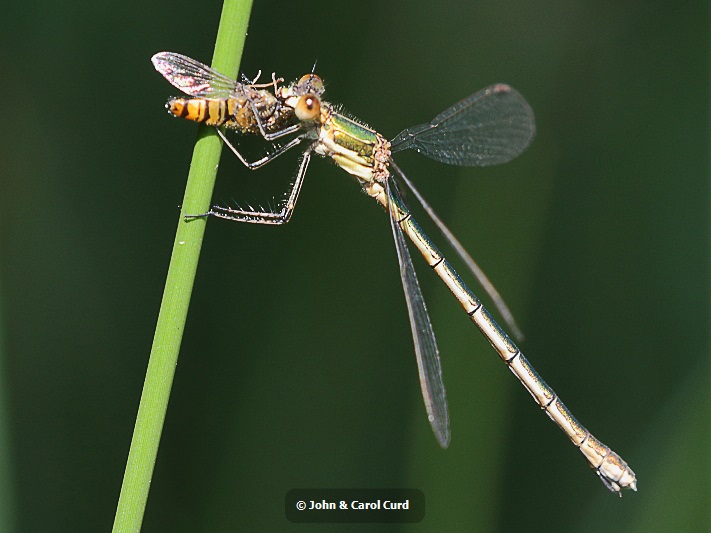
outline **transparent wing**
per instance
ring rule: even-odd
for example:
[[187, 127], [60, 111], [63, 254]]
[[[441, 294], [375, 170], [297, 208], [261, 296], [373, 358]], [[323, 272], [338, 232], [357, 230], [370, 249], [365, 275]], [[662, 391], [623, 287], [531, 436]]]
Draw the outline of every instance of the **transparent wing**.
[[516, 157], [526, 149], [535, 135], [535, 123], [532, 110], [523, 97], [508, 85], [496, 84], [480, 91], [461, 101], [437, 116], [429, 123], [406, 129], [395, 137], [392, 142], [392, 152], [413, 148], [424, 155], [440, 162], [463, 166], [485, 166], [505, 163]]
[[205, 65], [184, 55], [170, 52], [161, 52], [154, 55], [151, 60], [156, 70], [172, 85], [188, 95], [196, 97], [219, 98], [226, 98], [240, 92], [241, 84]]
[[393, 180], [388, 180], [388, 195], [391, 226], [396, 246], [402, 282], [406, 300], [415, 350], [422, 393], [429, 421], [439, 443], [444, 449], [448, 446], [450, 439], [448, 408], [439, 355], [435, 337], [403, 232], [398, 222], [407, 211], [399, 195]]
[[524, 336], [509, 308], [493, 284], [465, 248], [444, 223], [410, 180], [395, 163], [391, 160], [390, 165], [392, 169], [396, 171], [405, 184], [412, 192], [430, 217], [435, 223], [449, 244], [464, 262], [484, 290], [492, 300], [497, 310], [511, 330], [513, 335], [518, 342], [523, 341]]

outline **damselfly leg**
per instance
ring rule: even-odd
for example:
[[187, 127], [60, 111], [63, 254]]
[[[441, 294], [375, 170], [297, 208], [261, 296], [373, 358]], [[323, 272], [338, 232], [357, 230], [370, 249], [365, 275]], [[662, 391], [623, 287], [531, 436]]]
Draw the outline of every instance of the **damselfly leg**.
[[311, 147], [303, 153], [296, 177], [288, 189], [283, 202], [280, 205], [277, 210], [271, 211], [244, 210], [218, 206], [213, 206], [209, 212], [201, 215], [185, 215], [186, 218], [195, 218], [207, 216], [213, 216], [224, 219], [240, 222], [274, 225], [281, 225], [287, 223], [292, 216], [304, 179], [311, 157]]

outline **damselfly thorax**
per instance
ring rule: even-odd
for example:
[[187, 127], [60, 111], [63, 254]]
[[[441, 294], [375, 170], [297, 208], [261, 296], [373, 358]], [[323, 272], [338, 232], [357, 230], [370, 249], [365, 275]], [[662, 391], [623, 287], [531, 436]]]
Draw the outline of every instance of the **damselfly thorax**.
[[311, 147], [314, 153], [331, 159], [339, 166], [357, 179], [367, 192], [369, 187], [376, 183], [384, 184], [390, 174], [388, 168], [391, 154], [389, 141], [376, 131], [365, 125], [336, 111], [334, 105], [320, 99], [324, 89], [321, 79], [313, 73], [303, 76], [299, 81], [280, 89], [277, 93], [285, 106], [293, 108], [296, 118], [300, 121], [306, 137], [314, 141]]

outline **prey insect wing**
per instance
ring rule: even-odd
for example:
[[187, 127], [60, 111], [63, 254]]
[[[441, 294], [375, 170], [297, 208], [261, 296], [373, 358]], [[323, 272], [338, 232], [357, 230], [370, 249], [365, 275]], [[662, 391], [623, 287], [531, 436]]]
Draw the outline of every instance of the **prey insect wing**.
[[242, 84], [224, 75], [208, 66], [186, 56], [170, 52], [159, 52], [152, 57], [152, 62], [156, 70], [172, 85], [186, 94], [194, 97], [209, 98], [226, 98], [241, 95]]

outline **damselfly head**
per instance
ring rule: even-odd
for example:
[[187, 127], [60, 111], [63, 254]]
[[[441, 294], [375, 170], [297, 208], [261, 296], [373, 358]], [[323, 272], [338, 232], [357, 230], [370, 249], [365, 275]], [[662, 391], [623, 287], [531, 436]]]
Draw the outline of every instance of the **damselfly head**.
[[294, 87], [295, 94], [299, 95], [308, 94], [313, 94], [320, 97], [324, 92], [325, 88], [323, 82], [319, 76], [313, 73], [309, 73], [301, 77]]
[[287, 107], [291, 107], [299, 120], [305, 122], [317, 120], [321, 113], [321, 103], [320, 98], [324, 91], [323, 80], [312, 72], [301, 77], [298, 81], [280, 89], [279, 96]]
[[284, 100], [291, 97], [310, 94], [320, 98], [324, 92], [324, 84], [320, 77], [311, 73], [303, 76], [296, 82], [291, 83], [289, 86], [279, 88], [279, 96]]

